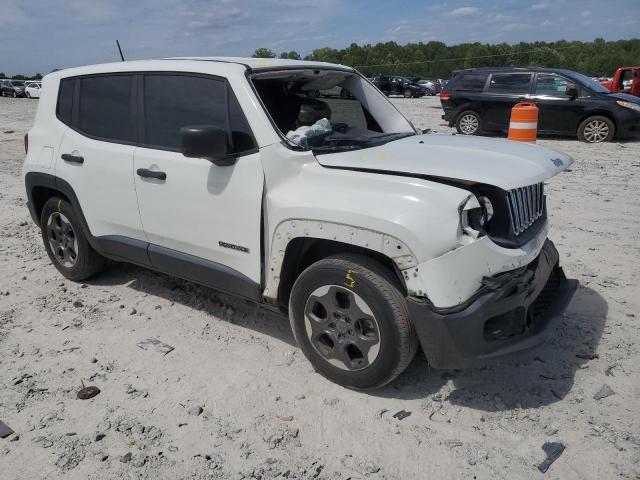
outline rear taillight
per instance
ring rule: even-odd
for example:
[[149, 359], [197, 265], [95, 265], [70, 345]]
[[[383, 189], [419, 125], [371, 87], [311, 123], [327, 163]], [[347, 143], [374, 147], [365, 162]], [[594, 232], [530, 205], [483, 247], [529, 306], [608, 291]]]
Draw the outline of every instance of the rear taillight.
[[448, 100], [450, 97], [449, 93], [445, 92], [440, 92], [440, 96], [441, 100]]
[[28, 138], [28, 134], [25, 134], [24, 137], [24, 142], [25, 154], [28, 154], [28, 149], [29, 143]]

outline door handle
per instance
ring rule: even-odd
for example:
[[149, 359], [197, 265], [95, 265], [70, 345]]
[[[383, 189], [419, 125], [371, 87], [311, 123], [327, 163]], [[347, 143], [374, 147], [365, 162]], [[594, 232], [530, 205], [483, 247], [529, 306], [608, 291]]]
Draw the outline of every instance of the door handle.
[[144, 168], [139, 168], [136, 172], [140, 177], [147, 178], [153, 178], [161, 180], [166, 180], [167, 176], [165, 172], [159, 171], [155, 171]]
[[61, 155], [62, 160], [71, 163], [83, 164], [84, 160], [83, 156], [78, 156], [66, 153]]

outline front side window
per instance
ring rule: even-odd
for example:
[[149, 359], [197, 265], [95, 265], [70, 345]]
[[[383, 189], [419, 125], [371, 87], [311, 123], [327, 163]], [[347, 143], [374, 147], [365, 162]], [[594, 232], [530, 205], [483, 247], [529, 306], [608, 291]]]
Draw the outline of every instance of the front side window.
[[99, 76], [81, 78], [78, 127], [80, 131], [90, 136], [110, 141], [129, 143], [135, 142], [136, 138], [133, 116], [132, 87], [133, 80], [131, 75], [104, 75]]
[[565, 79], [556, 75], [548, 74], [538, 74], [537, 77], [535, 87], [535, 94], [549, 96], [566, 96], [565, 92], [569, 82]]
[[213, 125], [229, 133], [229, 143], [233, 145], [233, 153], [241, 153], [255, 148], [255, 144], [248, 124], [235, 97], [224, 81], [206, 77], [197, 76], [153, 74], [144, 76], [144, 107], [145, 145], [177, 151], [181, 149], [180, 129], [187, 126], [204, 125]]
[[529, 94], [531, 79], [531, 74], [493, 74], [490, 81], [489, 87], [489, 91], [493, 93], [516, 94]]

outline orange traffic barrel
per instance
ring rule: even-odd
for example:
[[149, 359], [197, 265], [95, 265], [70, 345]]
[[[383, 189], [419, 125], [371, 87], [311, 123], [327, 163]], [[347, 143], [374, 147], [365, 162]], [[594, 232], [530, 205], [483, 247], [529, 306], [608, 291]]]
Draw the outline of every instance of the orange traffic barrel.
[[512, 108], [511, 113], [510, 125], [508, 133], [508, 137], [510, 140], [526, 142], [535, 142], [537, 135], [538, 107], [533, 103], [518, 103]]

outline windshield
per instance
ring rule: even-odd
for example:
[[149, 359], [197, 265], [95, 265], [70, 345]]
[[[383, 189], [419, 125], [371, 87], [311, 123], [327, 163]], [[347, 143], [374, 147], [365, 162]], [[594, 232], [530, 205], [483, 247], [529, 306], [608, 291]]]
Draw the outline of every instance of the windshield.
[[11, 82], [13, 86], [24, 86], [24, 81], [13, 81]]
[[597, 93], [610, 93], [610, 91], [592, 78], [582, 74], [576, 72], [572, 72], [566, 76], [568, 76], [573, 79], [585, 86], [591, 90]]
[[251, 79], [262, 102], [278, 130], [293, 146], [318, 152], [331, 152], [366, 148], [383, 144], [416, 133], [409, 121], [405, 119], [380, 91], [359, 75], [341, 70], [283, 70], [254, 74]]

